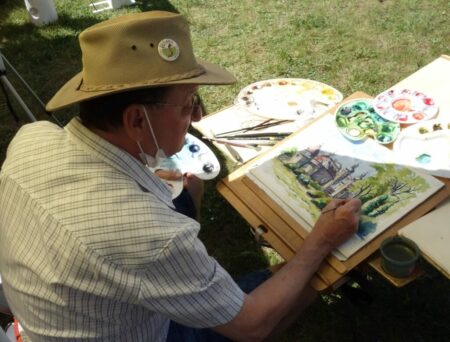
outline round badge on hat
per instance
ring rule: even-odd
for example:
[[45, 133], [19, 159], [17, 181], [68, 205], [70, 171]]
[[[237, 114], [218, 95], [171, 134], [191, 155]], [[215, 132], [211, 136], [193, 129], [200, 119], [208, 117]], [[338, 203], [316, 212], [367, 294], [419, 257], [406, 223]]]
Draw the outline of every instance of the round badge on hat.
[[178, 58], [180, 54], [180, 50], [178, 45], [174, 40], [166, 38], [166, 39], [161, 40], [158, 45], [158, 52], [161, 57], [162, 58], [167, 61], [174, 61]]

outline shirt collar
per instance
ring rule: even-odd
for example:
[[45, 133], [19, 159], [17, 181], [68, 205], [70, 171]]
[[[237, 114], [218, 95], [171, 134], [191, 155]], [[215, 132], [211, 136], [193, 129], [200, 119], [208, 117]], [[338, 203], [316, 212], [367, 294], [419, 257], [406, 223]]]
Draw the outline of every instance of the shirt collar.
[[64, 128], [73, 139], [85, 149], [111, 166], [134, 179], [141, 187], [152, 193], [169, 207], [174, 208], [171, 196], [170, 188], [156, 176], [142, 163], [125, 151], [105, 140], [91, 131], [83, 125], [78, 117], [74, 117]]

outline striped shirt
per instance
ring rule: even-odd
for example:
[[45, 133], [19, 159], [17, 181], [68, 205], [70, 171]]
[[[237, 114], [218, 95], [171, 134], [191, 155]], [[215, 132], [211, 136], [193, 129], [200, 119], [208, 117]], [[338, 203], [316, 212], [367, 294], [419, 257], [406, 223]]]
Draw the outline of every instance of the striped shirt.
[[7, 157], [0, 174], [0, 271], [7, 300], [31, 341], [164, 341], [167, 335], [169, 319], [191, 327], [211, 327], [227, 323], [236, 316], [243, 304], [244, 295], [226, 271], [209, 255], [197, 236], [200, 228], [197, 222], [174, 211], [169, 189], [140, 162], [124, 151], [102, 139], [86, 128], [75, 118], [63, 129], [44, 121], [22, 126], [8, 148]]

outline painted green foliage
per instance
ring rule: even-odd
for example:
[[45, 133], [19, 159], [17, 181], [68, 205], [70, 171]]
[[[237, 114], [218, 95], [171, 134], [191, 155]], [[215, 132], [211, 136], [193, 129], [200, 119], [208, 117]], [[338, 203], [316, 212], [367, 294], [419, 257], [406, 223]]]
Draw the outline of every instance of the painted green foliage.
[[[363, 203], [362, 213], [369, 216], [375, 217], [387, 212], [393, 206], [409, 199], [416, 197], [416, 194], [426, 191], [429, 186], [425, 180], [408, 168], [397, 167], [393, 164], [372, 164], [371, 166], [376, 170], [375, 174], [355, 182], [351, 189], [354, 196], [360, 198]], [[376, 211], [384, 211], [377, 214]]]
[[362, 237], [366, 236], [376, 229], [376, 222], [375, 218], [381, 215], [388, 215], [407, 203], [419, 193], [424, 192], [429, 186], [424, 179], [406, 168], [399, 168], [392, 164], [372, 164], [371, 166], [376, 170], [375, 174], [366, 178], [356, 181], [353, 185], [351, 189], [354, 196], [360, 198], [362, 202], [361, 219], [358, 231], [358, 235]]

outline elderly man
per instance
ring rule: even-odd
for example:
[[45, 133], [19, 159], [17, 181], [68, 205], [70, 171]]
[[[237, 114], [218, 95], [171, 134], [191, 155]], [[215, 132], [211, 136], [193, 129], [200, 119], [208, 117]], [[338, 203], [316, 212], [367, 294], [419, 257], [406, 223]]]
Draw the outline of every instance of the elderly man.
[[64, 85], [48, 103], [47, 109], [53, 111], [76, 103], [80, 103], [80, 114], [62, 129], [46, 121], [23, 126], [10, 144], [0, 179], [0, 269], [8, 302], [30, 341], [141, 341], [262, 340], [287, 326], [314, 297], [314, 292], [307, 284], [327, 254], [355, 232], [359, 218], [359, 200], [332, 201], [327, 208], [337, 208], [322, 215], [296, 256], [271, 278], [266, 272], [259, 273], [255, 288], [246, 294], [220, 265], [209, 255], [197, 236], [200, 226], [193, 218], [201, 189], [192, 177], [178, 204], [172, 201], [170, 186], [153, 172], [163, 160], [181, 149], [190, 123], [201, 119], [202, 114], [195, 97], [198, 85], [228, 84], [235, 81], [232, 75], [216, 66], [194, 57], [186, 21], [180, 15], [166, 12], [146, 12], [114, 18], [89, 28], [79, 35], [83, 58], [83, 70]]

